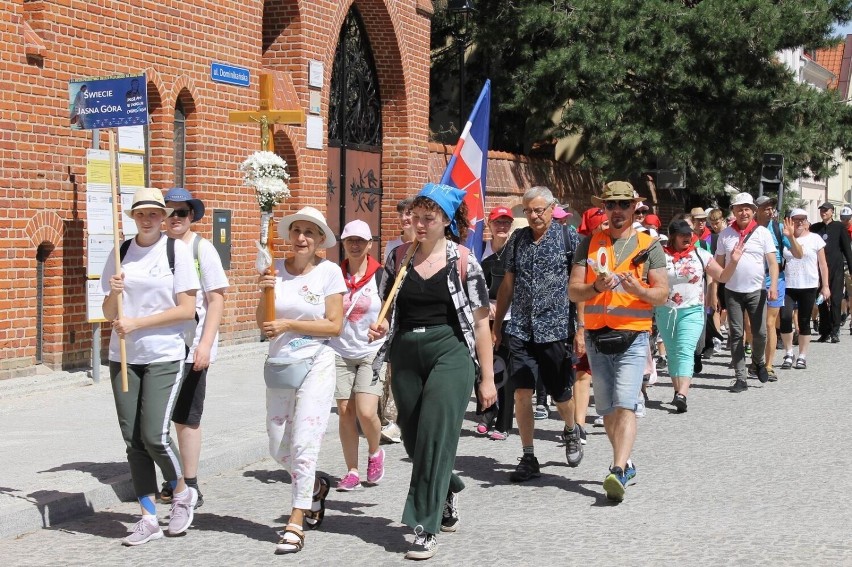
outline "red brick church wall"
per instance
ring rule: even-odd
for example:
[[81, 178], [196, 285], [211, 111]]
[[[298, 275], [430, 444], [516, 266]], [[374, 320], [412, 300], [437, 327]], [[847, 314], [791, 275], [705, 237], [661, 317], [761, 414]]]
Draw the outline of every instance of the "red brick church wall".
[[[260, 144], [256, 126], [228, 124], [228, 111], [256, 109], [258, 100], [257, 80], [262, 71], [276, 74], [275, 107], [308, 109], [308, 60], [323, 61], [325, 74], [321, 101], [326, 136], [331, 70], [339, 29], [352, 2], [321, 0], [199, 0], [190, 3], [174, 0], [99, 3], [56, 0], [9, 0], [0, 9], [0, 64], [4, 77], [0, 93], [0, 224], [4, 237], [0, 242], [0, 378], [33, 371], [36, 349], [36, 293], [34, 284], [39, 244], [46, 253], [43, 362], [52, 368], [86, 366], [89, 362], [92, 328], [85, 317], [85, 152], [92, 144], [92, 132], [71, 131], [68, 125], [68, 80], [81, 77], [145, 71], [151, 112], [150, 137], [150, 186], [165, 189], [174, 185], [172, 126], [176, 100], [181, 100], [187, 113], [186, 186], [213, 208], [233, 211], [231, 289], [227, 297], [222, 337], [224, 343], [255, 339], [254, 312], [257, 296], [253, 242], [258, 236], [259, 213], [252, 192], [241, 185], [238, 164]], [[394, 218], [396, 200], [427, 179], [429, 28], [432, 3], [428, 1], [358, 0], [355, 4], [362, 15], [375, 58], [383, 105], [383, 215]], [[293, 197], [281, 209], [280, 215], [307, 204], [325, 208], [326, 150], [307, 150], [304, 126], [278, 126], [274, 137], [276, 148], [291, 165]], [[247, 67], [253, 80], [250, 88], [223, 85], [209, 80], [212, 61]], [[198, 232], [209, 237], [211, 228], [209, 214], [197, 225]]]

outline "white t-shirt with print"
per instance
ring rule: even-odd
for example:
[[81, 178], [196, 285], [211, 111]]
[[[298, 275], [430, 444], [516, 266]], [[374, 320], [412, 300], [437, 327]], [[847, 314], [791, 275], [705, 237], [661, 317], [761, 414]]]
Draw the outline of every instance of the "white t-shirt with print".
[[[317, 321], [325, 318], [325, 300], [327, 296], [346, 293], [347, 289], [341, 270], [337, 265], [327, 260], [323, 260], [305, 275], [295, 276], [286, 271], [284, 260], [279, 260], [274, 263], [277, 271], [275, 290], [275, 319], [287, 319], [303, 321]], [[312, 358], [316, 354], [328, 337], [316, 337], [288, 331], [270, 340], [269, 357], [283, 356], [304, 359]]]
[[[175, 240], [175, 271], [172, 275], [168, 262], [166, 245], [168, 238], [164, 233], [156, 244], [146, 247], [138, 246], [134, 237], [122, 263], [125, 289], [122, 295], [124, 317], [138, 318], [160, 313], [177, 305], [176, 294], [199, 289], [200, 283], [192, 259], [190, 249], [181, 241]], [[183, 360], [186, 355], [184, 336], [185, 323], [180, 321], [169, 325], [135, 330], [126, 336], [126, 346], [127, 362], [131, 364], [147, 364]], [[101, 288], [104, 293], [110, 293], [109, 279], [115, 274], [115, 254], [110, 252], [101, 279]], [[120, 342], [117, 333], [113, 331], [110, 338], [109, 361], [120, 361]]]
[[820, 235], [810, 232], [806, 235], [797, 239], [803, 250], [803, 257], [799, 259], [794, 258], [789, 248], [784, 248], [784, 255], [787, 261], [786, 266], [786, 287], [794, 289], [808, 289], [817, 288], [819, 284], [818, 251], [825, 248], [826, 244]]
[[[212, 243], [208, 240], [196, 235], [200, 240], [198, 248], [198, 256], [201, 288], [196, 295], [196, 312], [200, 320], [196, 324], [195, 320], [188, 321], [186, 330], [187, 336], [194, 336], [186, 362], [194, 362], [194, 355], [200, 341], [205, 322], [208, 305], [207, 293], [214, 290], [225, 290], [230, 286], [218, 252]], [[210, 363], [214, 362], [217, 356], [219, 335], [217, 330], [210, 352]], [[188, 247], [192, 255], [192, 243]]]
[[[377, 353], [384, 342], [384, 338], [370, 343], [368, 337], [369, 325], [375, 322], [381, 309], [382, 302], [378, 292], [375, 275], [364, 286], [353, 292], [347, 290], [343, 297], [343, 312], [345, 316], [343, 329], [340, 337], [333, 337], [328, 344], [342, 357], [348, 359], [360, 359]], [[353, 298], [355, 303], [353, 308]]]
[[[765, 288], [765, 262], [766, 254], [775, 254], [776, 250], [772, 236], [768, 229], [762, 226], [757, 226], [747, 242], [742, 256], [731, 278], [725, 285], [728, 290], [740, 293], [751, 293]], [[728, 226], [719, 233], [716, 255], [717, 257], [724, 256], [726, 264], [730, 262], [731, 252], [739, 242], [739, 233], [733, 228]]]
[[[703, 273], [712, 258], [710, 253], [700, 248], [696, 248], [691, 254], [675, 263], [672, 257], [666, 254], [666, 268], [670, 291], [665, 307], [677, 309], [705, 305], [705, 294]], [[701, 261], [697, 258], [696, 253], [700, 256]]]

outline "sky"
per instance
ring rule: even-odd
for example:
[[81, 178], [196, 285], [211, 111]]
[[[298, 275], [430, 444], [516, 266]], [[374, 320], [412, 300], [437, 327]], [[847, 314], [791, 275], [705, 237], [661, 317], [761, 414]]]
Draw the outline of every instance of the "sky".
[[852, 34], [852, 22], [835, 28], [836, 33], [844, 37], [847, 35]]

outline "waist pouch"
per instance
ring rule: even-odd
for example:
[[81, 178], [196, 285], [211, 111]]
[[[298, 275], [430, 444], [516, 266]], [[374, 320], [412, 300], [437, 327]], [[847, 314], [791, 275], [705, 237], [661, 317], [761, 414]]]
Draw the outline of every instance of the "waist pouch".
[[589, 330], [588, 332], [598, 352], [608, 355], [616, 355], [624, 353], [633, 343], [641, 331], [625, 330], [615, 330], [605, 327], [601, 329]]
[[308, 359], [300, 359], [288, 357], [271, 357], [266, 359], [264, 366], [264, 379], [267, 387], [274, 389], [299, 389], [303, 383], [314, 362], [314, 358]]

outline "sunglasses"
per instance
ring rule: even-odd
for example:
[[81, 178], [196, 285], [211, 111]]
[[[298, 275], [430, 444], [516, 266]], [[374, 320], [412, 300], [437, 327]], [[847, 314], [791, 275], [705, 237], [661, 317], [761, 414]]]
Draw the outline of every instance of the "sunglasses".
[[605, 206], [606, 210], [610, 211], [615, 210], [616, 206], [622, 210], [627, 210], [632, 205], [633, 201], [627, 200], [609, 200], [605, 202]]
[[635, 268], [645, 263], [648, 259], [650, 255], [650, 252], [654, 245], [660, 241], [659, 238], [655, 238], [650, 245], [638, 253], [631, 261], [631, 266]]
[[186, 218], [192, 213], [192, 209], [174, 209], [172, 213], [169, 216], [170, 218], [175, 217], [182, 218]]

